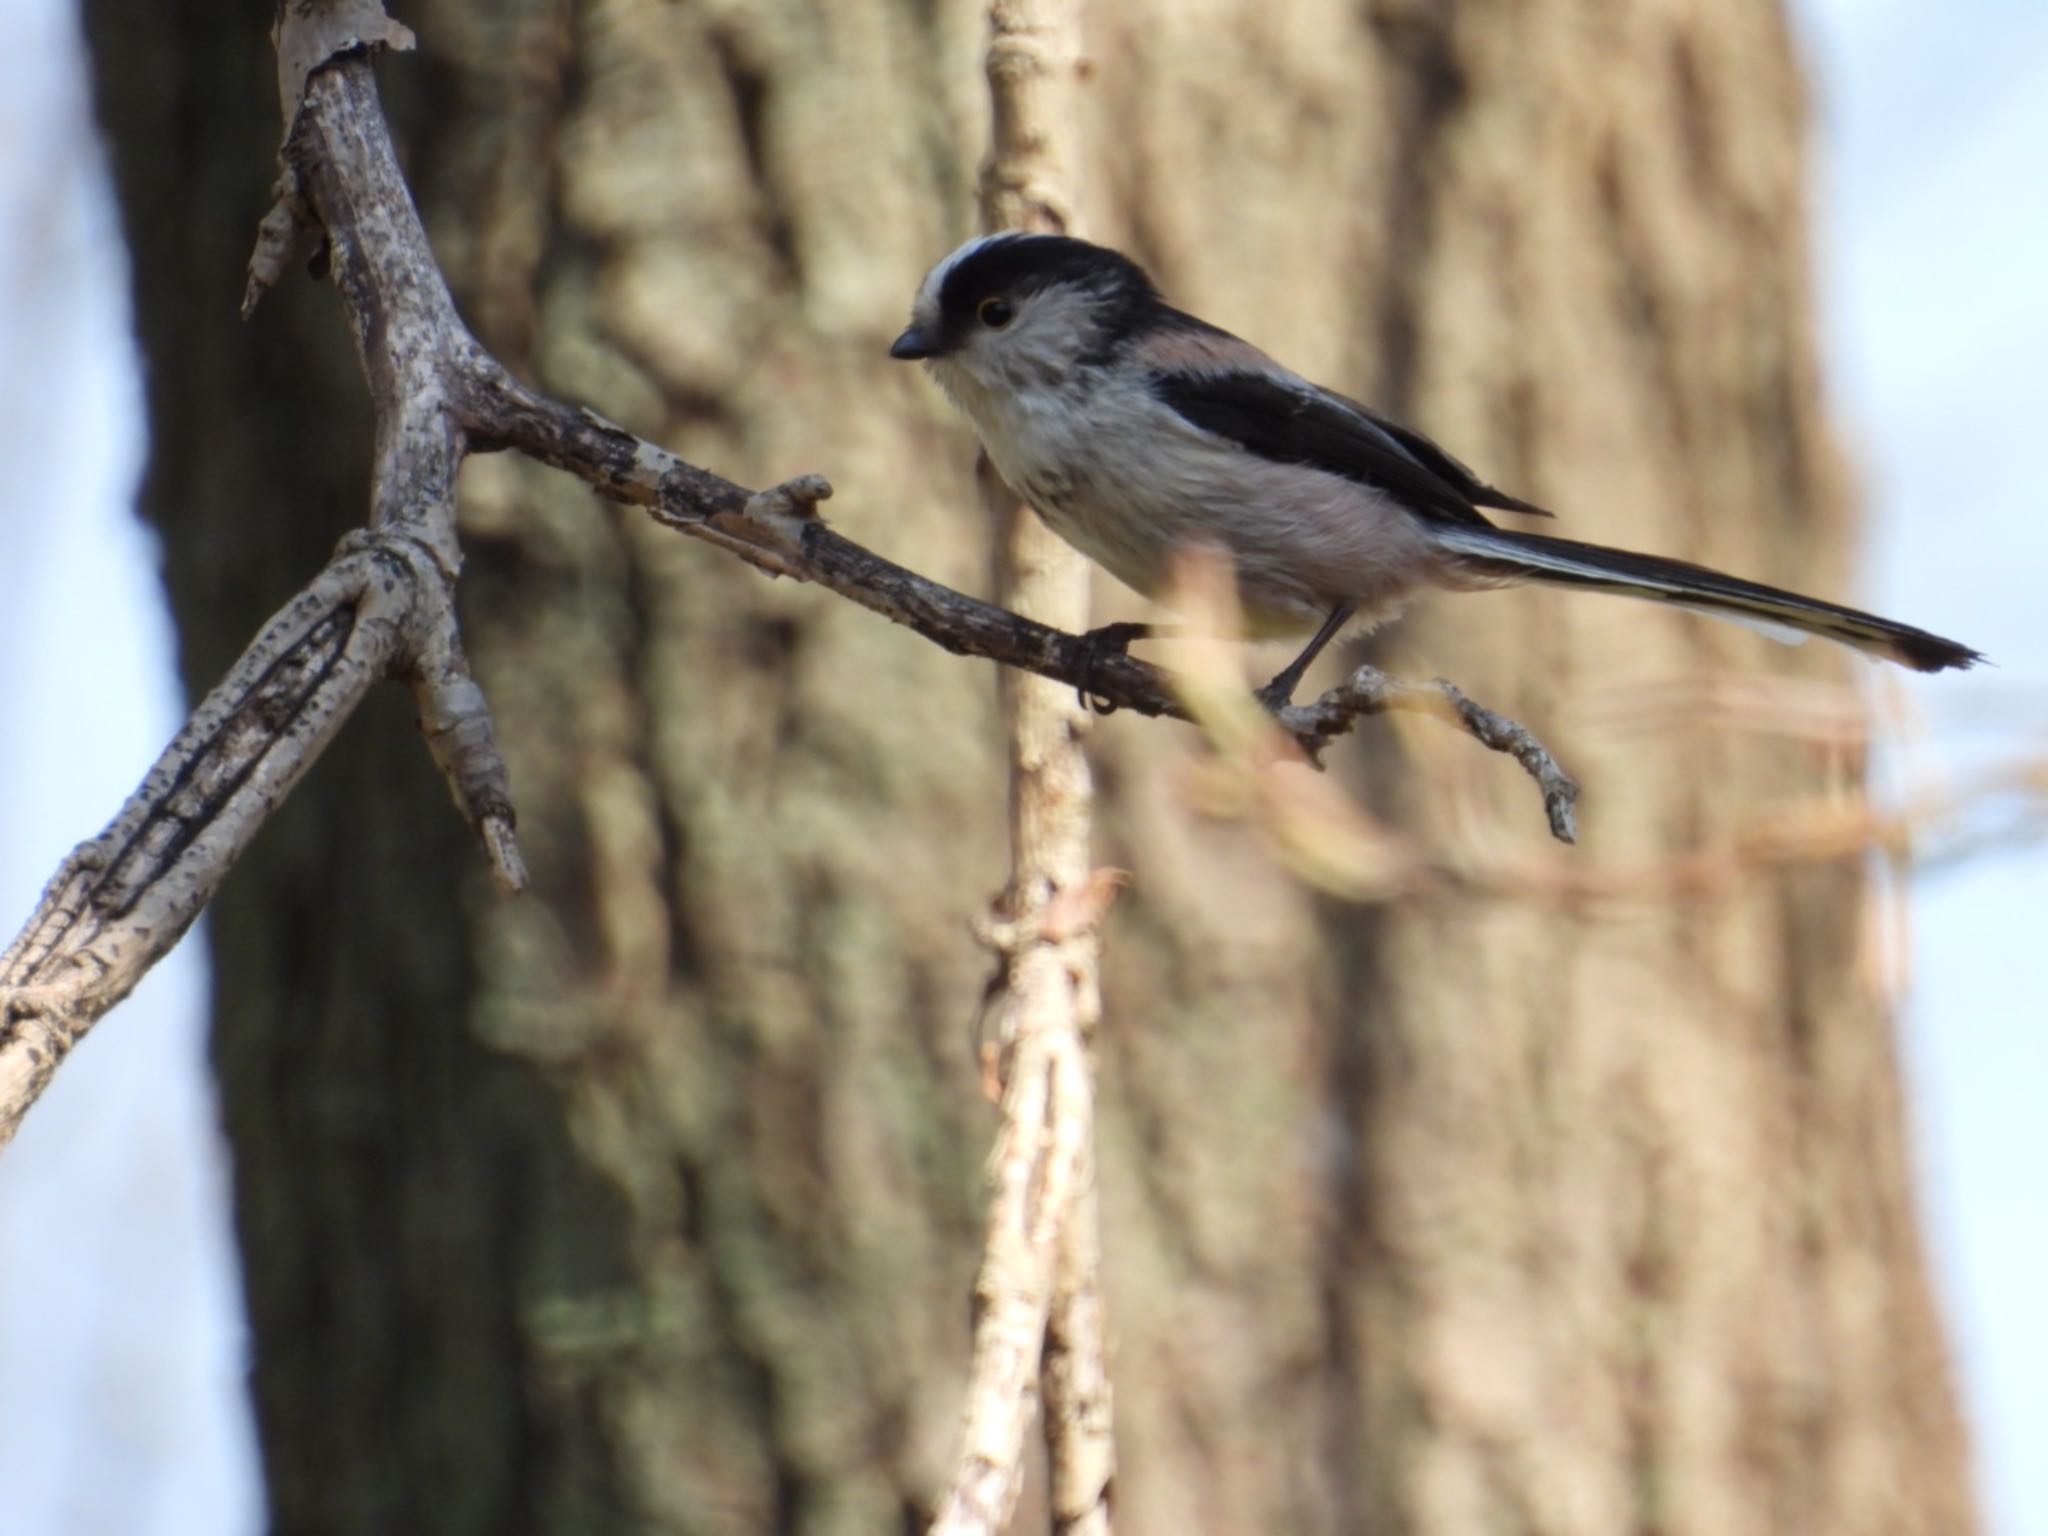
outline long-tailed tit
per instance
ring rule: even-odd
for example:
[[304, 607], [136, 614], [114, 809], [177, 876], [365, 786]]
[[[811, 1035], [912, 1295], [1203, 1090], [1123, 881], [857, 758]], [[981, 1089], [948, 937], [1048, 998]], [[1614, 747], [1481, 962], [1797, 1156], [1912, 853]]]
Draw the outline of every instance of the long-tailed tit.
[[1138, 592], [1157, 597], [1170, 581], [1177, 550], [1218, 546], [1232, 560], [1249, 630], [1259, 638], [1315, 631], [1305, 651], [1261, 691], [1268, 704], [1286, 703], [1312, 658], [1346, 626], [1383, 621], [1419, 588], [1469, 590], [1531, 582], [1621, 593], [1744, 623], [1792, 643], [1812, 633], [1925, 672], [1972, 665], [1980, 654], [1952, 640], [1843, 606], [1768, 587], [1686, 562], [1493, 526], [1479, 508], [1546, 517], [1544, 510], [1489, 486], [1426, 437], [1296, 375], [1242, 339], [1169, 306], [1138, 264], [1104, 247], [1061, 236], [1001, 234], [968, 241], [929, 271], [891, 356], [922, 361], [969, 419], [996, 471], [1064, 538]]

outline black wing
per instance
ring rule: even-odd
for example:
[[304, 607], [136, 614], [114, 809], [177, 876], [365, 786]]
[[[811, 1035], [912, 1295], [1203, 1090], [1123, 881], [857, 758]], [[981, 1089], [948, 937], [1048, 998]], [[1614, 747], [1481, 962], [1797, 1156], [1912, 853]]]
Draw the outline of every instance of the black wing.
[[1549, 517], [1543, 509], [1492, 488], [1422, 434], [1383, 419], [1361, 405], [1333, 393], [1248, 371], [1199, 372], [1174, 370], [1154, 373], [1149, 381], [1157, 397], [1194, 425], [1236, 442], [1249, 451], [1277, 461], [1308, 465], [1388, 491], [1420, 512], [1460, 524], [1489, 526], [1478, 505]]

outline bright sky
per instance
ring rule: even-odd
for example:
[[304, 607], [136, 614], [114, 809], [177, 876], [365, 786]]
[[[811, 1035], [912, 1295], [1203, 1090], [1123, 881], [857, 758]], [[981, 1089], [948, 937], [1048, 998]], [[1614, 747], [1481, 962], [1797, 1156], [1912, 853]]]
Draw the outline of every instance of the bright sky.
[[[2048, 517], [2040, 457], [2048, 401], [2048, 5], [2038, 0], [1810, 0], [1802, 7], [1815, 60], [1826, 171], [1821, 286], [1827, 305], [1834, 376], [1875, 521], [1869, 590], [1878, 607], [1940, 631], [1966, 634], [1998, 664], [1943, 689], [1916, 678], [1908, 687], [1933, 726], [1940, 760], [1957, 767], [2048, 747], [2048, 630], [2039, 580], [2048, 567]], [[2036, 840], [1915, 879], [1912, 895], [1914, 985], [1903, 1024], [1931, 1243], [1973, 1424], [1986, 1512], [1996, 1536], [2048, 1536], [2048, 1121], [2040, 1096], [2048, 1077], [2048, 1001], [2038, 977], [2048, 899], [2048, 845]]]
[[[1941, 763], [1960, 766], [2048, 744], [2048, 627], [2038, 586], [2048, 555], [2038, 458], [2048, 337], [2048, 5], [2039, 0], [1804, 0], [1796, 7], [1814, 53], [1826, 170], [1821, 274], [1838, 397], [1858, 449], [1875, 523], [1868, 597], [1881, 610], [1984, 647], [1999, 669], [1911, 685]], [[261, 1526], [222, 1164], [205, 1085], [200, 950], [189, 942], [77, 1052], [0, 1165], [0, 1463], [12, 1536], [241, 1536]], [[66, 850], [103, 825], [178, 723], [166, 660], [170, 647], [147, 539], [128, 513], [141, 452], [121, 253], [107, 193], [87, 153], [74, 26], [66, 0], [11, 0], [11, 89], [0, 96], [0, 562], [17, 597], [0, 618], [0, 802], [37, 811], [0, 820], [0, 928], [10, 933]], [[2048, 846], [2039, 840], [1913, 881], [1914, 981], [1904, 1024], [1932, 1243], [1974, 1424], [1994, 1536], [2048, 1536], [2048, 1113], [2048, 1016], [2033, 962], [2048, 904]], [[89, 711], [71, 678], [93, 678]]]
[[[0, 1472], [10, 1536], [238, 1536], [261, 1529], [254, 1440], [242, 1394], [243, 1340], [221, 1158], [204, 1078], [202, 949], [188, 941], [76, 1053], [0, 1163]], [[125, 259], [77, 75], [73, 17], [65, 0], [11, 0], [11, 87], [0, 95], [0, 566], [10, 578], [0, 626], [0, 803], [15, 809], [0, 819], [0, 924], [10, 936], [69, 847], [103, 827], [175, 728], [170, 632], [150, 542], [131, 510], [142, 455], [139, 383], [128, 332]]]

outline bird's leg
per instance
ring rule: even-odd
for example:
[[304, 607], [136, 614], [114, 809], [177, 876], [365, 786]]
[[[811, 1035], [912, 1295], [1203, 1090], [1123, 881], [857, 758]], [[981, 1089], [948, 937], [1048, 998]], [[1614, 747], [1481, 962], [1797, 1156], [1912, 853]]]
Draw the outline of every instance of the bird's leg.
[[1353, 616], [1357, 606], [1354, 601], [1342, 601], [1334, 607], [1322, 625], [1300, 654], [1268, 683], [1257, 691], [1257, 699], [1270, 711], [1276, 712], [1291, 703], [1294, 692], [1307, 668]]
[[1092, 628], [1078, 638], [1076, 688], [1078, 700], [1092, 712], [1103, 715], [1113, 713], [1117, 705], [1093, 692], [1093, 678], [1096, 669], [1107, 656], [1128, 654], [1128, 648], [1134, 641], [1153, 637], [1157, 632], [1153, 626], [1145, 623], [1124, 621]]

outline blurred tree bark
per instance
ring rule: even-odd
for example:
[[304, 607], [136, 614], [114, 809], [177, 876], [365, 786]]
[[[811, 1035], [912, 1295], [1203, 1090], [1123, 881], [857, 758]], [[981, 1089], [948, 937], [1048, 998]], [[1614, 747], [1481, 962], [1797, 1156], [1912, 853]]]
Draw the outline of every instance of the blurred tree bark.
[[[467, 476], [465, 623], [511, 759], [535, 894], [501, 902], [410, 731], [399, 691], [353, 726], [233, 879], [214, 913], [215, 1052], [231, 1139], [273, 1525], [280, 1533], [881, 1531], [910, 1527], [943, 1475], [964, 1363], [976, 1168], [987, 1132], [966, 1033], [985, 964], [964, 930], [1001, 878], [1002, 793], [991, 676], [822, 593], [767, 582], [529, 465], [490, 459]], [[1971, 1526], [1964, 1449], [1916, 1233], [1901, 1095], [1858, 860], [1748, 875], [1688, 904], [1440, 895], [1364, 910], [1309, 898], [1245, 830], [1198, 819], [1182, 797], [1188, 732], [1119, 718], [1097, 733], [1108, 861], [1138, 876], [1108, 940], [1102, 1166], [1129, 1530], [1955, 1533]], [[1496, 481], [1562, 509], [1569, 530], [1838, 592], [1854, 529], [1817, 381], [1805, 243], [1805, 99], [1777, 4], [1099, 3], [1092, 9], [1088, 227], [1147, 259], [1176, 299], [1439, 434]], [[984, 122], [981, 6], [961, 0], [716, 3], [423, 0], [405, 13], [424, 49], [382, 70], [417, 192], [465, 313], [514, 368], [747, 483], [823, 470], [848, 531], [953, 583], [979, 588], [987, 555], [965, 435], [883, 351], [926, 264], [968, 231]], [[86, 0], [100, 93], [132, 249], [155, 444], [144, 508], [162, 532], [189, 684], [200, 690], [363, 506], [369, 415], [332, 296], [295, 280], [243, 328], [232, 317], [277, 135], [272, 63], [257, 14]], [[1731, 667], [1839, 680], [1846, 664], [1628, 605], [1519, 594], [1445, 601], [1398, 631], [1396, 665], [1443, 671], [1540, 730], [1586, 781], [1587, 863], [1636, 863], [1731, 838], [1776, 802], [1853, 787], [1857, 754], [1655, 714]], [[1461, 737], [1387, 734], [1337, 754], [1372, 803], [1431, 836], [1540, 844], [1521, 775]]]

